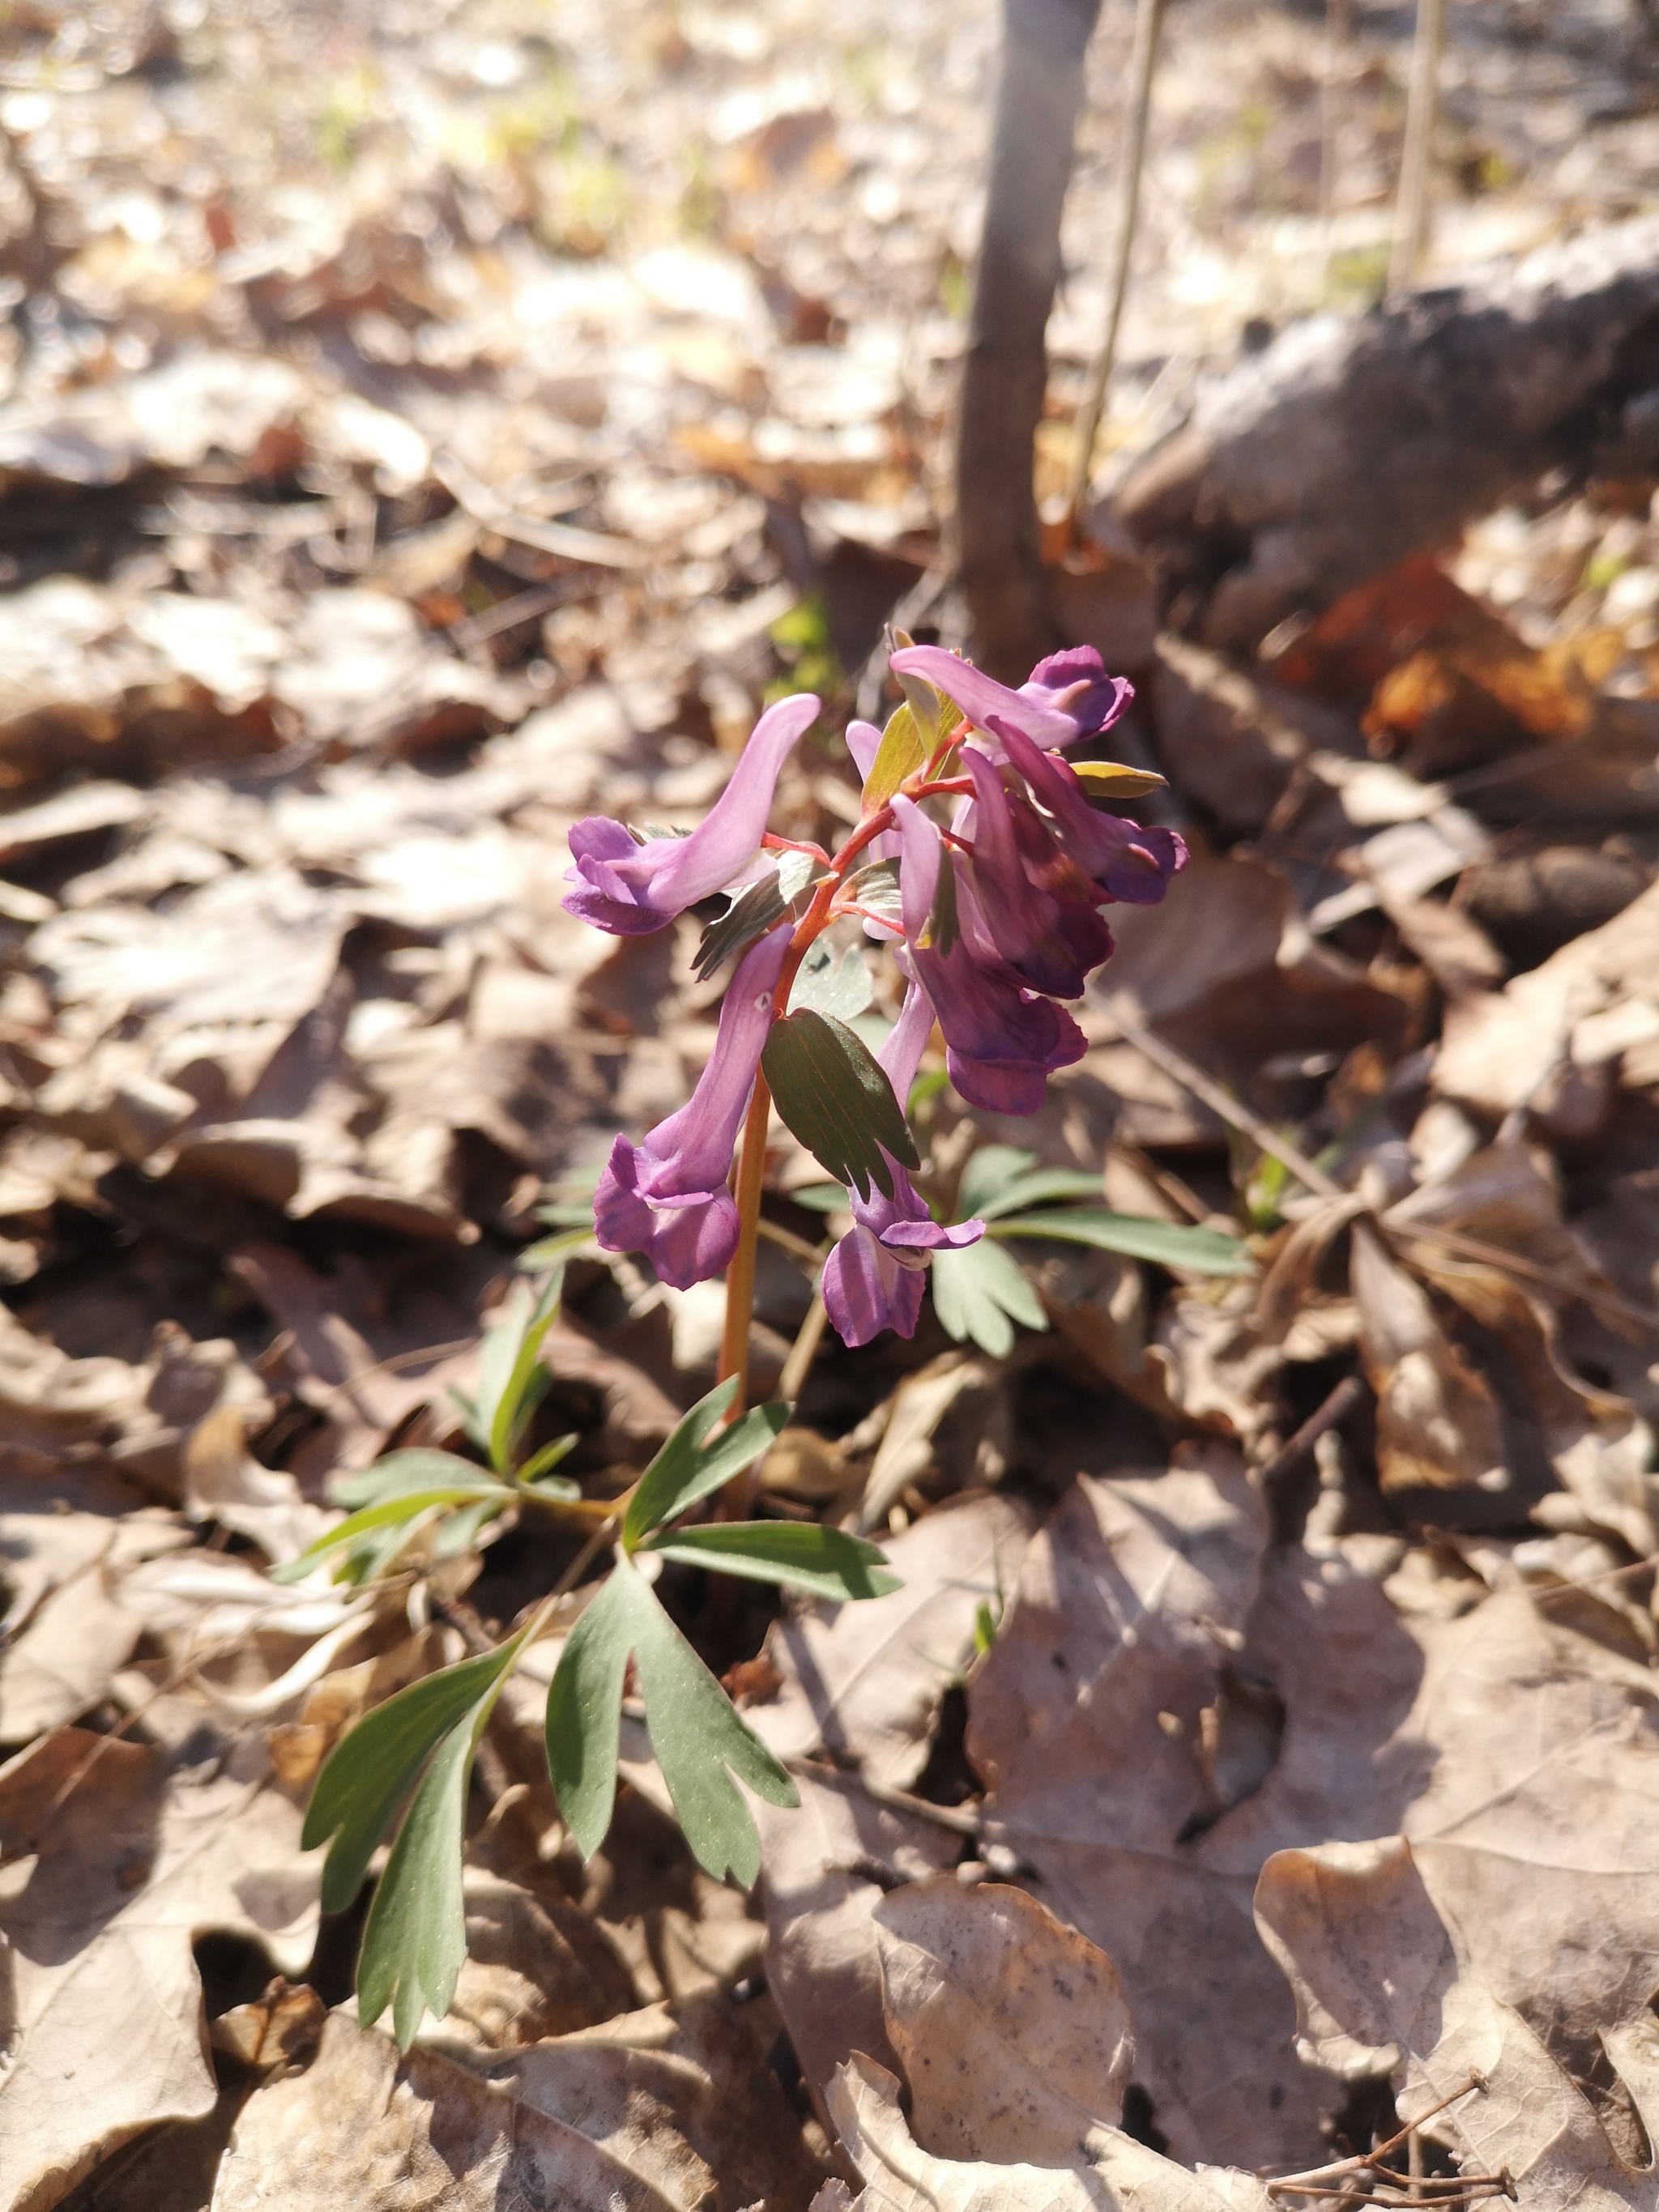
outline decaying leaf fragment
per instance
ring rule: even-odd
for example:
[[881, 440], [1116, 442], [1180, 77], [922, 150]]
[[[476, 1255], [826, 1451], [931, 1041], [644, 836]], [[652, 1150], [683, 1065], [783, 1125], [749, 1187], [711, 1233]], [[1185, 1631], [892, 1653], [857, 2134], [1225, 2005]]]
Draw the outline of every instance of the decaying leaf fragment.
[[1422, 1486], [1502, 1488], [1508, 1480], [1498, 1409], [1490, 1388], [1440, 1326], [1425, 1291], [1385, 1249], [1376, 1232], [1362, 1220], [1352, 1225], [1352, 1282], [1360, 1316], [1362, 1349], [1367, 1376], [1376, 1395], [1379, 1476], [1385, 1491]]

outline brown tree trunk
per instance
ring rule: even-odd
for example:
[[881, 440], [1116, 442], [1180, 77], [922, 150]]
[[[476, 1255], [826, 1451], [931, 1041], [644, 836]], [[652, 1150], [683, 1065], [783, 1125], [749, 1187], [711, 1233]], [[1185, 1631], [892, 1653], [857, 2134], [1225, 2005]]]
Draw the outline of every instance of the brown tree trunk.
[[1100, 0], [1005, 0], [1005, 30], [984, 223], [961, 396], [957, 459], [957, 574], [975, 659], [1004, 680], [1022, 681], [1034, 661], [1061, 641], [1046, 596], [1033, 488], [1033, 440], [1042, 408], [1047, 372], [1045, 333], [1060, 270], [1060, 224], [1072, 164], [1074, 128], [1083, 96], [1084, 58]]

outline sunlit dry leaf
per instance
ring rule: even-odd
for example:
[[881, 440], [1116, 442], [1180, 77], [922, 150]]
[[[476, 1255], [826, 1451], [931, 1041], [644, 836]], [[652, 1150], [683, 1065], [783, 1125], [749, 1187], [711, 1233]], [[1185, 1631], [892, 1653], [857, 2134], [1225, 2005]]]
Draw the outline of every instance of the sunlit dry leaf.
[[203, 2049], [200, 1981], [191, 1948], [198, 1935], [221, 1929], [262, 1945], [282, 1972], [298, 1975], [309, 1956], [316, 1920], [317, 1867], [299, 1853], [299, 1809], [269, 1784], [261, 1750], [226, 1747], [224, 1764], [172, 1760], [161, 1751], [61, 1729], [0, 1770], [0, 1828], [9, 1866], [0, 1912], [13, 1963], [9, 2031], [15, 2054], [0, 2085], [0, 2185], [7, 2203], [51, 2204], [106, 2150], [155, 2121], [197, 2118], [212, 2110], [217, 2090]]
[[893, 1891], [873, 1909], [888, 2032], [911, 2087], [910, 2125], [919, 2142], [941, 2157], [1060, 2166], [1077, 2160], [1095, 2129], [1117, 2124], [1132, 2057], [1129, 2011], [1111, 1960], [1021, 1890], [997, 1884], [967, 1886], [947, 1875]]

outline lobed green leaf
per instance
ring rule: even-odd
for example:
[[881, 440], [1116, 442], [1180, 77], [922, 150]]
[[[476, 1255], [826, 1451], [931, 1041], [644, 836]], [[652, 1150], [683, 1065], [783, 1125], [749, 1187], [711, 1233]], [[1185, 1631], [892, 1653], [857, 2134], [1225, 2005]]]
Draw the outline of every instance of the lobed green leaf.
[[466, 1949], [463, 1883], [465, 1804], [473, 1755], [488, 1703], [475, 1707], [444, 1738], [416, 1794], [369, 1907], [357, 1969], [358, 2016], [365, 2027], [372, 2026], [392, 2004], [394, 2035], [400, 2049], [408, 2050], [426, 2010], [441, 2018], [449, 2008]]
[[1048, 1329], [1048, 1318], [1035, 1288], [1014, 1260], [988, 1237], [959, 1250], [940, 1250], [933, 1256], [932, 1283], [935, 1313], [947, 1334], [958, 1341], [970, 1340], [993, 1357], [1005, 1357], [1013, 1346], [1015, 1322], [1041, 1331]]
[[306, 1850], [332, 1841], [321, 1880], [321, 1905], [326, 1913], [343, 1910], [353, 1899], [393, 1815], [438, 1743], [468, 1711], [503, 1677], [520, 1648], [515, 1643], [422, 1679], [368, 1712], [337, 1746], [322, 1768], [311, 1799], [300, 1842]]
[[1101, 1199], [1103, 1181], [1100, 1173], [1058, 1168], [1020, 1175], [988, 1204], [973, 1210], [988, 1221], [1026, 1207], [1073, 1199]]
[[354, 1543], [375, 1529], [410, 1522], [432, 1510], [462, 1504], [476, 1510], [477, 1523], [514, 1502], [514, 1492], [506, 1486], [491, 1480], [475, 1469], [472, 1483], [400, 1493], [349, 1516], [346, 1520], [313, 1540], [296, 1559], [271, 1569], [270, 1578], [280, 1584], [304, 1580], [325, 1555]]
[[818, 1598], [840, 1602], [880, 1597], [902, 1586], [900, 1578], [886, 1570], [884, 1555], [874, 1543], [817, 1523], [769, 1521], [714, 1524], [654, 1534], [643, 1547], [678, 1563], [803, 1590]]
[[745, 1726], [716, 1680], [669, 1619], [642, 1577], [625, 1556], [572, 1631], [550, 1687], [547, 1711], [547, 1756], [561, 1811], [586, 1858], [605, 1840], [614, 1804], [620, 1704], [628, 1658], [635, 1659], [652, 1744], [689, 1844], [703, 1869], [717, 1880], [730, 1874], [746, 1888], [759, 1872], [759, 1838], [733, 1775], [770, 1802], [793, 1807], [799, 1796], [787, 1773]]
[[738, 1384], [732, 1377], [702, 1399], [682, 1420], [641, 1479], [625, 1514], [620, 1540], [624, 1552], [632, 1552], [652, 1529], [682, 1513], [726, 1483], [769, 1449], [787, 1421], [792, 1407], [779, 1402], [750, 1410], [708, 1446], [704, 1441], [731, 1406]]
[[920, 1164], [915, 1142], [885, 1073], [861, 1040], [845, 1024], [807, 1008], [773, 1022], [762, 1054], [761, 1066], [784, 1121], [832, 1177], [868, 1197], [873, 1186], [890, 1199], [894, 1188], [890, 1160], [915, 1169]]

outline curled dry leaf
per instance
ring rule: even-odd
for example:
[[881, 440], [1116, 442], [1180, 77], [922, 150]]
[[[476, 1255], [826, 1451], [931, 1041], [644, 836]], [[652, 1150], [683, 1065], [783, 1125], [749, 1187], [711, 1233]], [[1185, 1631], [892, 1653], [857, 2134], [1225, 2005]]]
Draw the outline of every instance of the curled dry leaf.
[[1490, 1387], [1439, 1323], [1426, 1291], [1388, 1252], [1374, 1229], [1358, 1220], [1352, 1224], [1351, 1279], [1358, 1310], [1364, 1370], [1376, 1397], [1379, 1475], [1384, 1490], [1420, 1487], [1504, 1487], [1508, 1478], [1498, 1407]]

